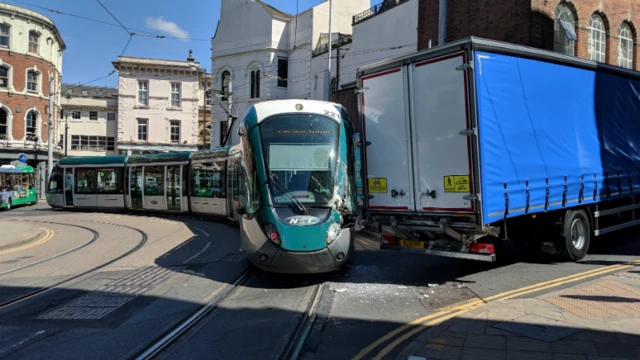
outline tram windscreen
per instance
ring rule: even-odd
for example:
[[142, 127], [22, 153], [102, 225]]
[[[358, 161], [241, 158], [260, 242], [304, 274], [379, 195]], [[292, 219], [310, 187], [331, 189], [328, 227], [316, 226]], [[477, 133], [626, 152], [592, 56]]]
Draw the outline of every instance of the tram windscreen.
[[261, 139], [266, 167], [277, 179], [282, 186], [275, 186], [271, 182], [271, 195], [274, 205], [291, 204], [291, 196], [303, 204], [316, 205], [328, 205], [332, 197], [335, 178], [336, 163], [338, 156], [339, 124], [334, 120], [325, 116], [308, 114], [286, 114], [269, 118], [260, 124]]

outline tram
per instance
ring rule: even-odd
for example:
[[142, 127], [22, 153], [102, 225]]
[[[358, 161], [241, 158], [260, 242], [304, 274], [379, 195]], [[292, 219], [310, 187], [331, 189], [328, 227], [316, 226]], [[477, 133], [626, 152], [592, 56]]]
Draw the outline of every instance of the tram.
[[0, 209], [10, 210], [14, 206], [34, 204], [38, 204], [38, 196], [35, 184], [36, 182], [35, 173], [33, 167], [29, 166], [24, 166], [2, 165], [0, 168]]
[[52, 207], [102, 210], [117, 209], [139, 211], [195, 214], [237, 223], [241, 230], [241, 247], [252, 263], [263, 270], [280, 273], [320, 273], [338, 270], [347, 263], [353, 250], [356, 210], [354, 127], [343, 105], [328, 102], [305, 100], [276, 100], [258, 103], [250, 107], [238, 127], [239, 145], [197, 152], [183, 152], [142, 155], [70, 158], [61, 159], [54, 168], [48, 184], [47, 201]]

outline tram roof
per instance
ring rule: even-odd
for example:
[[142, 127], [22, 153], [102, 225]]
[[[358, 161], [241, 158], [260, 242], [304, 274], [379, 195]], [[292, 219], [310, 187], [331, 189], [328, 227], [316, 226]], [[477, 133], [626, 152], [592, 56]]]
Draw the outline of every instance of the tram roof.
[[137, 155], [133, 155], [128, 157], [127, 164], [132, 164], [163, 163], [180, 162], [190, 161], [189, 160], [191, 156], [192, 152], [173, 152], [169, 153], [149, 154]]
[[112, 156], [105, 156], [83, 157], [63, 158], [58, 161], [58, 165], [63, 166], [95, 165], [120, 164], [124, 164], [126, 160], [126, 156], [116, 155]]

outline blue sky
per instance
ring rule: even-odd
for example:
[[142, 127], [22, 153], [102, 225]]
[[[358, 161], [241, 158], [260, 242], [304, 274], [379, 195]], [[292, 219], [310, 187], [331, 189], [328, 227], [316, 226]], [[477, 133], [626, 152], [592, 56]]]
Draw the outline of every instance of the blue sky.
[[[186, 59], [191, 48], [194, 58], [209, 71], [210, 66], [211, 46], [210, 39], [213, 35], [219, 18], [220, 0], [208, 0], [180, 2], [173, 0], [101, 0], [117, 19], [134, 32], [145, 31], [166, 36], [187, 37], [193, 40], [173, 39], [159, 39], [150, 37], [134, 36], [126, 50], [125, 55], [157, 58], [178, 59]], [[96, 0], [4, 0], [8, 3], [29, 8], [51, 18], [56, 24], [67, 46], [67, 50], [63, 53], [63, 82], [75, 84], [85, 83], [106, 75], [113, 70], [112, 62], [122, 52], [129, 37], [123, 28], [95, 22], [79, 18], [46, 11], [42, 7], [115, 24], [115, 20], [106, 12]], [[265, 0], [265, 2], [281, 10], [292, 14], [296, 14], [296, 0]], [[299, 0], [298, 11], [303, 12], [325, 0]], [[107, 78], [91, 84], [98, 86], [117, 86], [117, 73]]]

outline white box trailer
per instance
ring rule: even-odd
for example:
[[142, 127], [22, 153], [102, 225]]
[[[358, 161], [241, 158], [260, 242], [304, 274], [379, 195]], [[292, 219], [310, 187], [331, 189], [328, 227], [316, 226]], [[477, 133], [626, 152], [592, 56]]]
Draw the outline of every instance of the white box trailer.
[[[359, 118], [362, 134], [363, 217], [366, 221], [388, 226], [393, 231], [381, 238], [383, 248], [495, 262], [495, 250], [504, 240], [517, 237], [543, 251], [565, 254], [575, 260], [585, 257], [591, 236], [638, 224], [636, 191], [640, 191], [640, 151], [632, 145], [640, 141], [640, 127], [627, 122], [640, 116], [640, 99], [632, 93], [640, 88], [640, 76], [635, 72], [551, 52], [489, 40], [470, 38], [358, 69]], [[612, 129], [626, 128], [623, 140], [616, 140], [622, 134], [609, 135]], [[602, 109], [608, 102], [616, 105], [616, 115]], [[572, 85], [571, 92], [558, 86], [559, 82]], [[608, 156], [603, 149], [615, 149], [616, 156]]]

